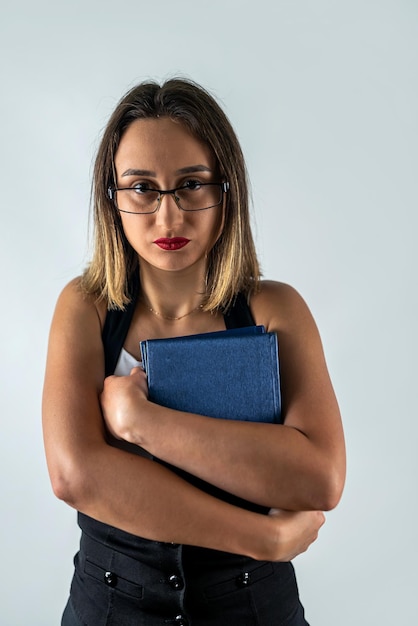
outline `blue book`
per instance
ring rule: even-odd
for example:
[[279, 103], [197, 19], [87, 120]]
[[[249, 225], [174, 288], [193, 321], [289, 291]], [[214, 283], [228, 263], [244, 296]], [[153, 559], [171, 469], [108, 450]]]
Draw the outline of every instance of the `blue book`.
[[263, 326], [252, 326], [237, 329], [180, 337], [142, 341], [140, 345], [143, 363], [148, 378], [149, 400], [170, 408], [212, 417], [256, 422], [281, 423], [281, 407], [279, 373], [278, 345], [276, 333], [266, 333]]

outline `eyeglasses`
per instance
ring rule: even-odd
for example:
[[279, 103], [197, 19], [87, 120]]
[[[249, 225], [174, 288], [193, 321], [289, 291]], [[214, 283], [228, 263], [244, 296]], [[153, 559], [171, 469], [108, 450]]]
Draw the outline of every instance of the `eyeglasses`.
[[[109, 187], [107, 191], [109, 199], [113, 201], [118, 210], [125, 213], [138, 214], [148, 214], [155, 213], [160, 207], [163, 196], [168, 194], [172, 195], [179, 209], [186, 211], [199, 211], [208, 209], [220, 205], [223, 198], [223, 194], [229, 190], [229, 182], [215, 183], [203, 183], [196, 181], [189, 181], [180, 187], [168, 190], [155, 189], [144, 183], [137, 184], [132, 187], [119, 188], [115, 187]], [[121, 196], [117, 202], [117, 193], [121, 192]]]

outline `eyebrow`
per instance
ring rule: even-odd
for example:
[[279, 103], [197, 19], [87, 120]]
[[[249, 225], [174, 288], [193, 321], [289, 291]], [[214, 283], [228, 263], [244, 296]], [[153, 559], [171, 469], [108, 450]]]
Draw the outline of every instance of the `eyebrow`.
[[121, 176], [123, 177], [128, 176], [150, 176], [155, 177], [156, 173], [152, 171], [139, 169], [129, 169], [124, 172], [123, 172]]
[[202, 164], [198, 165], [195, 165], [182, 168], [176, 171], [176, 174], [185, 174], [197, 172], [212, 172], [212, 169], [207, 166], [206, 166]]
[[[175, 172], [176, 175], [193, 173], [196, 172], [212, 172], [212, 169], [202, 164], [198, 164], [196, 165], [188, 166], [181, 168]], [[148, 170], [138, 169], [128, 169], [122, 173], [121, 177], [132, 176], [146, 176], [155, 177], [157, 176], [156, 172]]]

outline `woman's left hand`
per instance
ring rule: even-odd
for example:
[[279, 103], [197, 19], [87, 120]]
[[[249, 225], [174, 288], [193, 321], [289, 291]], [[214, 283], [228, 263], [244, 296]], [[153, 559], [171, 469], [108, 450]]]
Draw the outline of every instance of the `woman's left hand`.
[[139, 426], [139, 422], [138, 418], [141, 413], [141, 407], [145, 408], [145, 403], [148, 403], [148, 389], [146, 375], [142, 368], [136, 367], [131, 370], [130, 376], [110, 376], [105, 379], [103, 390], [100, 396], [100, 400], [103, 416], [107, 427], [110, 433], [117, 439], [123, 439], [132, 443], [137, 443], [135, 432]]

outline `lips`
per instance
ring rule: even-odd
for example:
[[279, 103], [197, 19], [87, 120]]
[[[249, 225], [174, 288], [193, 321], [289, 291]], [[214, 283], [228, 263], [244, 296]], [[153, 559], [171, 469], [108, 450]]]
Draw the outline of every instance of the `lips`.
[[180, 237], [175, 237], [171, 238], [160, 238], [152, 242], [159, 247], [164, 250], [178, 250], [184, 247], [188, 244], [190, 240], [186, 238]]

